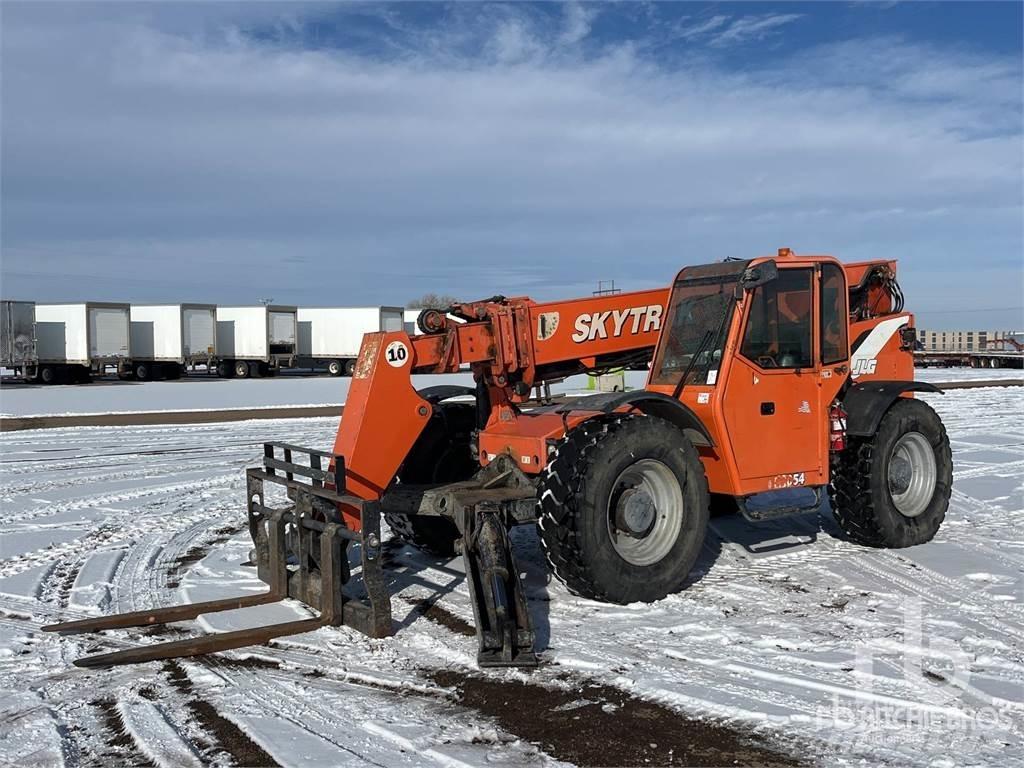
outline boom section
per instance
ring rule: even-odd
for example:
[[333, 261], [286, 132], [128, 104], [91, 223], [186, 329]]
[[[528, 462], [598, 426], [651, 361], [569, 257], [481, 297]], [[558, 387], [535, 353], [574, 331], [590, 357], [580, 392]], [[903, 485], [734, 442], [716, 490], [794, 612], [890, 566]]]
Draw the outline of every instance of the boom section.
[[657, 344], [669, 291], [664, 288], [596, 296], [557, 302], [539, 303], [523, 297], [459, 304], [449, 309], [463, 323], [435, 312], [436, 332], [413, 337], [413, 373], [437, 373], [454, 372], [467, 365], [489, 377], [497, 386], [510, 386], [512, 397], [526, 397], [535, 383], [600, 367], [611, 367], [646, 361]]

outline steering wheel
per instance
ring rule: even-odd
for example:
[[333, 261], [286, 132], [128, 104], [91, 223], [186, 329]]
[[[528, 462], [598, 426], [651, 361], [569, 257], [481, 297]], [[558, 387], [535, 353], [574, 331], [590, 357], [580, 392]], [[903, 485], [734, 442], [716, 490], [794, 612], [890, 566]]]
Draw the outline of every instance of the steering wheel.
[[756, 358], [757, 365], [763, 368], [777, 368], [778, 366], [774, 357], [767, 355], [761, 355]]

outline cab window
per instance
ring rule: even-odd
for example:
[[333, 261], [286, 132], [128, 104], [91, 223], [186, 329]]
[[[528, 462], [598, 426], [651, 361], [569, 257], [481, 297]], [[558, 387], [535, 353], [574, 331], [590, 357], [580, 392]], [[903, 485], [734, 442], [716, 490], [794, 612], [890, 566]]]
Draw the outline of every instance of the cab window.
[[741, 348], [741, 354], [762, 368], [799, 368], [812, 367], [812, 330], [813, 296], [812, 287], [813, 269], [780, 269], [777, 278], [756, 288], [749, 298], [750, 307]]
[[846, 360], [848, 355], [846, 304], [846, 285], [844, 272], [838, 265], [825, 263], [821, 269], [821, 316], [820, 320], [821, 336], [821, 360], [823, 364], [830, 364]]

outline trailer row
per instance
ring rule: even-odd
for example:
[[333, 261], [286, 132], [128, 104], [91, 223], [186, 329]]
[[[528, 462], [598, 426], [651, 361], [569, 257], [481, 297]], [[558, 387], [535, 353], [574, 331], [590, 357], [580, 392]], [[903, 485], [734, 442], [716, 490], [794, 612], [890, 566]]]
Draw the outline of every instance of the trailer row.
[[87, 381], [92, 376], [114, 371], [121, 377], [142, 380], [180, 377], [187, 369], [201, 369], [225, 377], [267, 376], [292, 367], [320, 369], [336, 376], [352, 374], [364, 333], [406, 329], [413, 334], [417, 311], [394, 307], [301, 307], [274, 305], [220, 306], [205, 304], [137, 304], [98, 302], [51, 304], [5, 300], [0, 303], [0, 365], [25, 378], [47, 383]]

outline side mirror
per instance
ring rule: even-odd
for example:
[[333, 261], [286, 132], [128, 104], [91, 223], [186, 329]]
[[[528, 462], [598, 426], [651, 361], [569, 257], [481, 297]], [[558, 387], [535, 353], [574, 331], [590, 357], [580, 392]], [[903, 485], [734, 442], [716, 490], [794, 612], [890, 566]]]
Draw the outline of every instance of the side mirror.
[[745, 290], [751, 290], [759, 286], [775, 280], [778, 276], [778, 269], [775, 261], [767, 261], [752, 267], [748, 268], [742, 276], [740, 281], [742, 286]]

